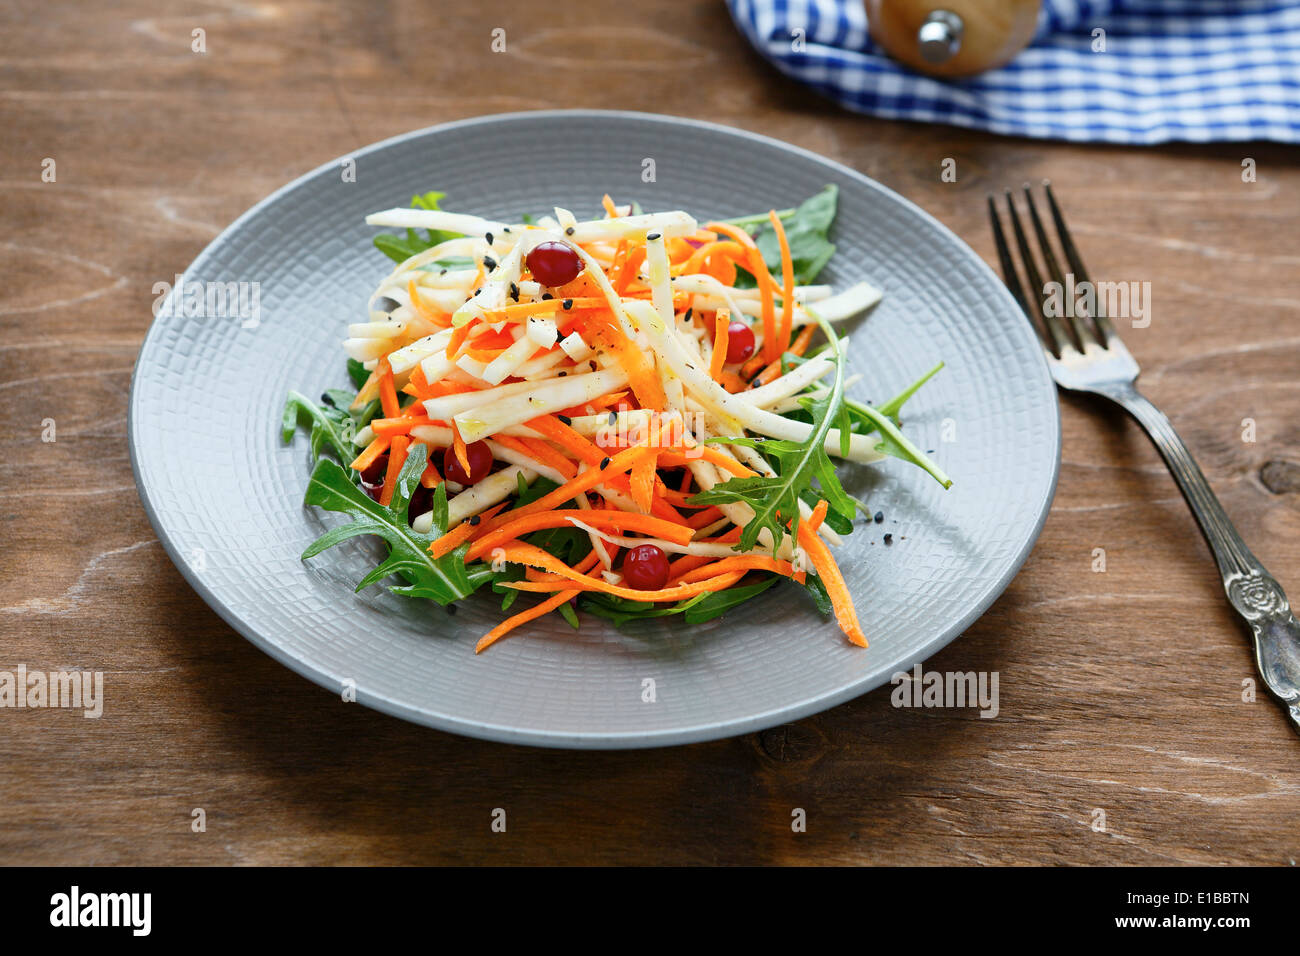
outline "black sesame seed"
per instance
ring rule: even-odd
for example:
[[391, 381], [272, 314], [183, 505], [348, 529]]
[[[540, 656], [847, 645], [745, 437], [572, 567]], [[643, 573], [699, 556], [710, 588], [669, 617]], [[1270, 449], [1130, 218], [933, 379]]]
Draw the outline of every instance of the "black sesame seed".
[[504, 227], [506, 228], [503, 228], [503, 233], [506, 234], [510, 234], [512, 230], [508, 227]]
[[485, 234], [485, 238], [488, 245], [493, 245], [494, 239], [493, 235], [490, 231]]
[[481, 521], [481, 515], [475, 514], [468, 519], [471, 526], [477, 526]]
[[442, 268], [440, 271], [439, 275], [446, 275], [448, 271], [446, 268]]
[[572, 226], [565, 228], [565, 234], [571, 237], [574, 233], [576, 229]]
[[602, 459], [600, 465], [600, 469], [603, 470], [609, 467], [612, 460], [609, 456]]
[[565, 371], [559, 371], [557, 377], [565, 377], [567, 376], [567, 372]]
[[322, 393], [320, 398], [321, 402], [331, 407], [336, 407], [334, 402], [332, 398], [326, 393]]
[[562, 423], [567, 426], [572, 424], [572, 420], [568, 416], [562, 415], [557, 415], [558, 420]]
[[512, 282], [509, 287], [510, 296], [517, 302], [519, 300], [520, 290], [516, 284]]
[[555, 297], [551, 293], [547, 292], [540, 297], [544, 301], [548, 301], [553, 299]]
[[573, 299], [566, 299], [562, 301], [562, 306], [564, 310], [570, 310], [573, 305]]
[[688, 307], [684, 315], [684, 321], [688, 323], [692, 320], [693, 314], [693, 308]]
[[478, 296], [482, 290], [480, 289], [476, 289], [473, 294], [474, 296]]
[[497, 267], [497, 263], [495, 259], [490, 256], [485, 256], [483, 259], [484, 266], [487, 271], [492, 271]]
[[873, 515], [873, 520], [878, 524], [884, 522], [884, 516], [882, 511], [878, 511]]
[[888, 545], [892, 545], [892, 534], [886, 533], [883, 538], [884, 544]]
[[651, 233], [646, 236], [647, 241], [653, 241], [661, 238], [661, 234], [656, 232], [657, 233]]

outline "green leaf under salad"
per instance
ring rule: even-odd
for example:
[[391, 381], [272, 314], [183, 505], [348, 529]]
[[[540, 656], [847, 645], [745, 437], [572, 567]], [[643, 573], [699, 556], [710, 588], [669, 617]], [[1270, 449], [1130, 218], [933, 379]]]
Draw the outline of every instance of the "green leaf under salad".
[[349, 515], [351, 522], [328, 530], [301, 554], [304, 560], [353, 537], [365, 534], [382, 538], [390, 548], [387, 558], [357, 584], [357, 591], [395, 574], [406, 581], [405, 585], [389, 585], [392, 592], [406, 596], [428, 598], [444, 605], [467, 596], [492, 577], [491, 567], [481, 562], [465, 565], [468, 542], [441, 558], [434, 558], [427, 549], [445, 532], [448, 521], [445, 484], [438, 485], [433, 498], [433, 527], [427, 534], [413, 530], [408, 519], [409, 502], [429, 460], [427, 446], [417, 443], [410, 446], [406, 460], [398, 476], [390, 505], [385, 506], [372, 499], [356, 484], [347, 470], [328, 458], [320, 458], [312, 473], [303, 503]]

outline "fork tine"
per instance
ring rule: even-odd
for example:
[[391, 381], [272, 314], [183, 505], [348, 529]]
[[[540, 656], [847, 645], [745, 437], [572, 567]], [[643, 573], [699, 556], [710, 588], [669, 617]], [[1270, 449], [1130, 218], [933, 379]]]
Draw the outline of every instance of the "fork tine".
[[[1051, 213], [1060, 242], [1073, 274], [1082, 282], [1092, 283], [1090, 279], [1068, 229], [1049, 182], [1045, 180], [1044, 185]], [[1093, 296], [1096, 302], [1095, 311], [1092, 317], [1103, 345], [1109, 346], [1111, 340], [1118, 337], [1117, 333], [1106, 314], [1099, 296]]]
[[1090, 344], [1095, 345], [1099, 344], [1091, 329], [1080, 319], [1076, 306], [1077, 302], [1067, 299], [1065, 277], [1047, 235], [1035, 204], [1030, 186], [1026, 183], [1023, 189], [1033, 228], [1052, 279], [1060, 289], [1060, 307], [1069, 320], [1069, 324], [1075, 335], [1077, 345], [1084, 351]]
[[1005, 190], [1005, 200], [1016, 241], [1027, 276], [1036, 312], [1048, 331], [1055, 355], [1059, 358], [1068, 350], [1074, 350], [1074, 346], [1070, 341], [1059, 318], [1048, 314], [1044, 308], [1042, 294], [1043, 282], [1014, 205], [1011, 190]]
[[993, 195], [989, 194], [987, 198], [988, 211], [1004, 281], [1012, 295], [1033, 323], [1033, 312], [1028, 304], [1005, 237], [997, 211]]

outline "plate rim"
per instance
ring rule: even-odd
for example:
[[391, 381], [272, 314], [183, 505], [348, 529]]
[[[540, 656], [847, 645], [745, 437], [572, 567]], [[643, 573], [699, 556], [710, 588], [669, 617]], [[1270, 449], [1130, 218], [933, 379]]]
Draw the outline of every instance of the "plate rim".
[[[681, 728], [644, 731], [549, 731], [467, 720], [423, 710], [371, 691], [356, 690], [356, 703], [403, 720], [453, 734], [500, 743], [562, 749], [622, 750], [674, 746], [728, 738], [803, 719], [865, 694], [885, 684], [889, 677], [876, 675], [806, 700], [740, 718]], [[1005, 307], [1019, 314], [1020, 308], [991, 267], [959, 235], [913, 201], [847, 164], [786, 141], [721, 123], [645, 111], [586, 109], [545, 109], [486, 114], [441, 123], [402, 133], [361, 147], [319, 165], [279, 187], [248, 208], [205, 245], [180, 275], [189, 278], [196, 264], [263, 209], [323, 172], [335, 170], [344, 159], [356, 160], [413, 139], [485, 124], [503, 124], [526, 118], [614, 118], [689, 127], [749, 139], [833, 167], [837, 173], [898, 202], [956, 240], [962, 255], [993, 279]], [[204, 603], [246, 640], [283, 666], [332, 693], [339, 692], [337, 680], [309, 662], [288, 653], [240, 616], [205, 583], [169, 536], [143, 474], [136, 432], [140, 362], [161, 328], [162, 309], [150, 323], [133, 364], [128, 398], [127, 438], [133, 478], [147, 517], [168, 558]], [[1062, 446], [1059, 397], [1041, 347], [1034, 350], [1051, 399], [1052, 458], [1051, 476], [1029, 533], [1004, 573], [985, 587], [962, 616], [896, 665], [895, 673], [909, 670], [955, 640], [990, 608], [1020, 571], [1040, 536], [1058, 488]], [[1024, 328], [1038, 339], [1027, 319]]]

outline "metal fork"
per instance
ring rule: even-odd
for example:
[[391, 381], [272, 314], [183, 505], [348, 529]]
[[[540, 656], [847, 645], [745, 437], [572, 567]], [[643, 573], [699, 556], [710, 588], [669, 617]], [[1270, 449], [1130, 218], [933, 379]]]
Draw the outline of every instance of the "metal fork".
[[[1035, 205], [1031, 188], [1026, 184], [1023, 192], [1029, 216], [1050, 281], [1059, 284], [1059, 291], [1044, 283], [1009, 189], [1005, 194], [1007, 210], [1031, 294], [1027, 296], [1020, 282], [992, 194], [988, 198], [988, 209], [1005, 283], [1043, 339], [1052, 376], [1060, 388], [1102, 395], [1119, 405], [1143, 427], [1165, 461], [1193, 513], [1217, 563], [1229, 601], [1253, 631], [1256, 665], [1265, 684], [1287, 710], [1292, 724], [1300, 732], [1300, 630], [1283, 589], [1245, 545], [1192, 456], [1166, 416], [1136, 389], [1139, 366], [1124, 345], [1097, 295], [1091, 315], [1081, 315], [1065, 291], [1067, 281]], [[1073, 289], [1093, 288], [1049, 184], [1043, 183], [1058, 239], [1073, 278]]]

